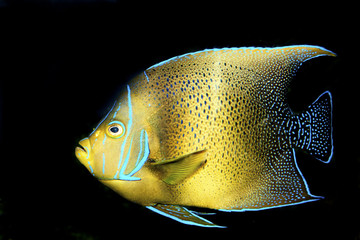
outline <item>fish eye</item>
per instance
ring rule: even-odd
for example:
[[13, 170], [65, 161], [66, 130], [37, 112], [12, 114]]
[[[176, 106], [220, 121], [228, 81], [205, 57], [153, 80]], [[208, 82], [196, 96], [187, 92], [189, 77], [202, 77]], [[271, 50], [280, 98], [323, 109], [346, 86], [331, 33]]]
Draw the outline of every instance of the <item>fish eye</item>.
[[113, 134], [117, 134], [120, 130], [117, 126], [111, 126], [109, 129], [109, 131], [113, 133]]
[[107, 129], [107, 135], [113, 138], [119, 138], [123, 136], [125, 131], [125, 127], [124, 124], [118, 121], [114, 121], [110, 123], [109, 122]]

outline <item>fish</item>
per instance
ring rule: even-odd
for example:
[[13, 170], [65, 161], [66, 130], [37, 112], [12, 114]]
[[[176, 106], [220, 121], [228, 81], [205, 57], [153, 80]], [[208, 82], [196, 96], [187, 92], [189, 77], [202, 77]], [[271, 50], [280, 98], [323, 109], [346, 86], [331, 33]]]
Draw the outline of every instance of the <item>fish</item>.
[[77, 158], [95, 178], [127, 200], [141, 205], [155, 212], [184, 224], [205, 227], [225, 227], [213, 223], [197, 212], [190, 209], [199, 208], [227, 212], [255, 211], [287, 206], [316, 201], [323, 198], [310, 193], [309, 187], [297, 164], [296, 151], [305, 151], [310, 159], [316, 159], [324, 163], [329, 163], [333, 155], [332, 94], [326, 90], [311, 104], [301, 112], [293, 112], [287, 101], [288, 86], [303, 62], [321, 56], [336, 56], [336, 54], [320, 46], [304, 45], [289, 46], [269, 48], [253, 47], [210, 49], [177, 56], [149, 67], [128, 82], [110, 110], [88, 137], [81, 140], [75, 152]]

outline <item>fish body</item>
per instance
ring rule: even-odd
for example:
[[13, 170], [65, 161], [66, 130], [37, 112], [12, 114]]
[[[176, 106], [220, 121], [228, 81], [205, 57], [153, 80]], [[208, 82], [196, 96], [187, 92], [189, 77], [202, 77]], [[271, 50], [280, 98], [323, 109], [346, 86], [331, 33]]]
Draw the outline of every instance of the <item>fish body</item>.
[[192, 206], [227, 211], [259, 210], [296, 204], [317, 200], [321, 198], [311, 194], [307, 184], [296, 162], [295, 149], [302, 149], [321, 161], [328, 163], [332, 156], [332, 98], [330, 92], [325, 92], [301, 113], [293, 113], [287, 104], [286, 95], [290, 81], [303, 62], [319, 56], [336, 56], [332, 52], [317, 46], [304, 45], [275, 48], [233, 48], [206, 50], [176, 57], [152, 66], [131, 80], [113, 107], [88, 138], [83, 139], [75, 154], [88, 170], [104, 184], [108, 186], [127, 199], [142, 205], [158, 213], [187, 224], [209, 227], [219, 227], [186, 208]]

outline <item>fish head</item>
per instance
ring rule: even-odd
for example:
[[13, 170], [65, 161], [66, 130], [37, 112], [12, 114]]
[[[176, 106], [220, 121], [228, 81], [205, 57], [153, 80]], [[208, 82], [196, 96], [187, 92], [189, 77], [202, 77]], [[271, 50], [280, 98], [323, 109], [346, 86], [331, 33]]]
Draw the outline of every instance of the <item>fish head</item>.
[[142, 180], [139, 176], [139, 172], [148, 158], [150, 152], [149, 148], [147, 132], [141, 123], [141, 117], [135, 116], [133, 109], [133, 103], [131, 99], [130, 87], [128, 86], [128, 93], [122, 96], [119, 101], [115, 103], [113, 107], [106, 116], [88, 137], [83, 139], [79, 143], [80, 147], [76, 147], [75, 154], [79, 160], [90, 172], [94, 176], [100, 180], [120, 180], [131, 181]]

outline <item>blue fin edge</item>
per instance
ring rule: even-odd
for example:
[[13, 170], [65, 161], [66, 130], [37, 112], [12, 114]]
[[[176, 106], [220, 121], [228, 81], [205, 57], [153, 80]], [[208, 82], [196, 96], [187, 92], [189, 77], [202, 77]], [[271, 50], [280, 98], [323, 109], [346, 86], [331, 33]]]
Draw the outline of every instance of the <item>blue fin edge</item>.
[[[145, 70], [147, 70], [161, 66], [173, 60], [179, 59], [183, 57], [185, 57], [189, 55], [193, 55], [198, 53], [205, 52], [217, 51], [226, 50], [231, 50], [250, 49], [261, 49], [265, 50], [280, 49], [292, 47], [311, 47], [318, 48], [324, 51], [326, 51], [334, 55], [335, 56], [337, 55], [333, 52], [323, 47], [314, 45], [309, 45], [303, 44], [305, 45], [293, 45], [278, 47], [238, 47], [224, 48], [220, 48], [206, 49], [198, 51], [187, 53], [173, 57], [155, 64], [150, 67]], [[327, 55], [325, 54], [320, 54], [318, 55], [305, 60], [304, 62], [317, 57]]]
[[305, 186], [307, 193], [313, 199], [308, 199], [306, 200], [293, 203], [286, 204], [282, 205], [278, 205], [269, 207], [259, 208], [254, 208], [234, 209], [218, 209], [219, 211], [228, 212], [239, 212], [254, 211], [258, 211], [276, 208], [298, 205], [305, 203], [317, 201], [323, 199], [324, 199], [324, 197], [311, 194], [307, 183], [303, 175], [298, 166], [296, 158], [295, 149], [292, 149], [294, 158], [295, 165], [305, 185]]
[[204, 225], [200, 224], [190, 221], [183, 220], [178, 218], [174, 216], [161, 211], [151, 206], [146, 206], [146, 208], [159, 214], [163, 216], [167, 217], [184, 224], [196, 226], [202, 227], [215, 228], [228, 228], [225, 226], [221, 226], [213, 224], [213, 223], [206, 219], [199, 216], [198, 216], [191, 211], [184, 207], [183, 208], [191, 214], [204, 221], [214, 225]]
[[331, 143], [331, 151], [330, 155], [327, 160], [325, 160], [315, 157], [318, 160], [323, 163], [327, 164], [331, 162], [333, 155], [334, 148], [333, 141], [333, 102], [332, 95], [330, 91], [325, 91], [314, 101], [313, 102], [310, 106], [317, 102], [323, 95], [328, 94], [330, 99], [330, 119], [331, 137], [330, 135]]

